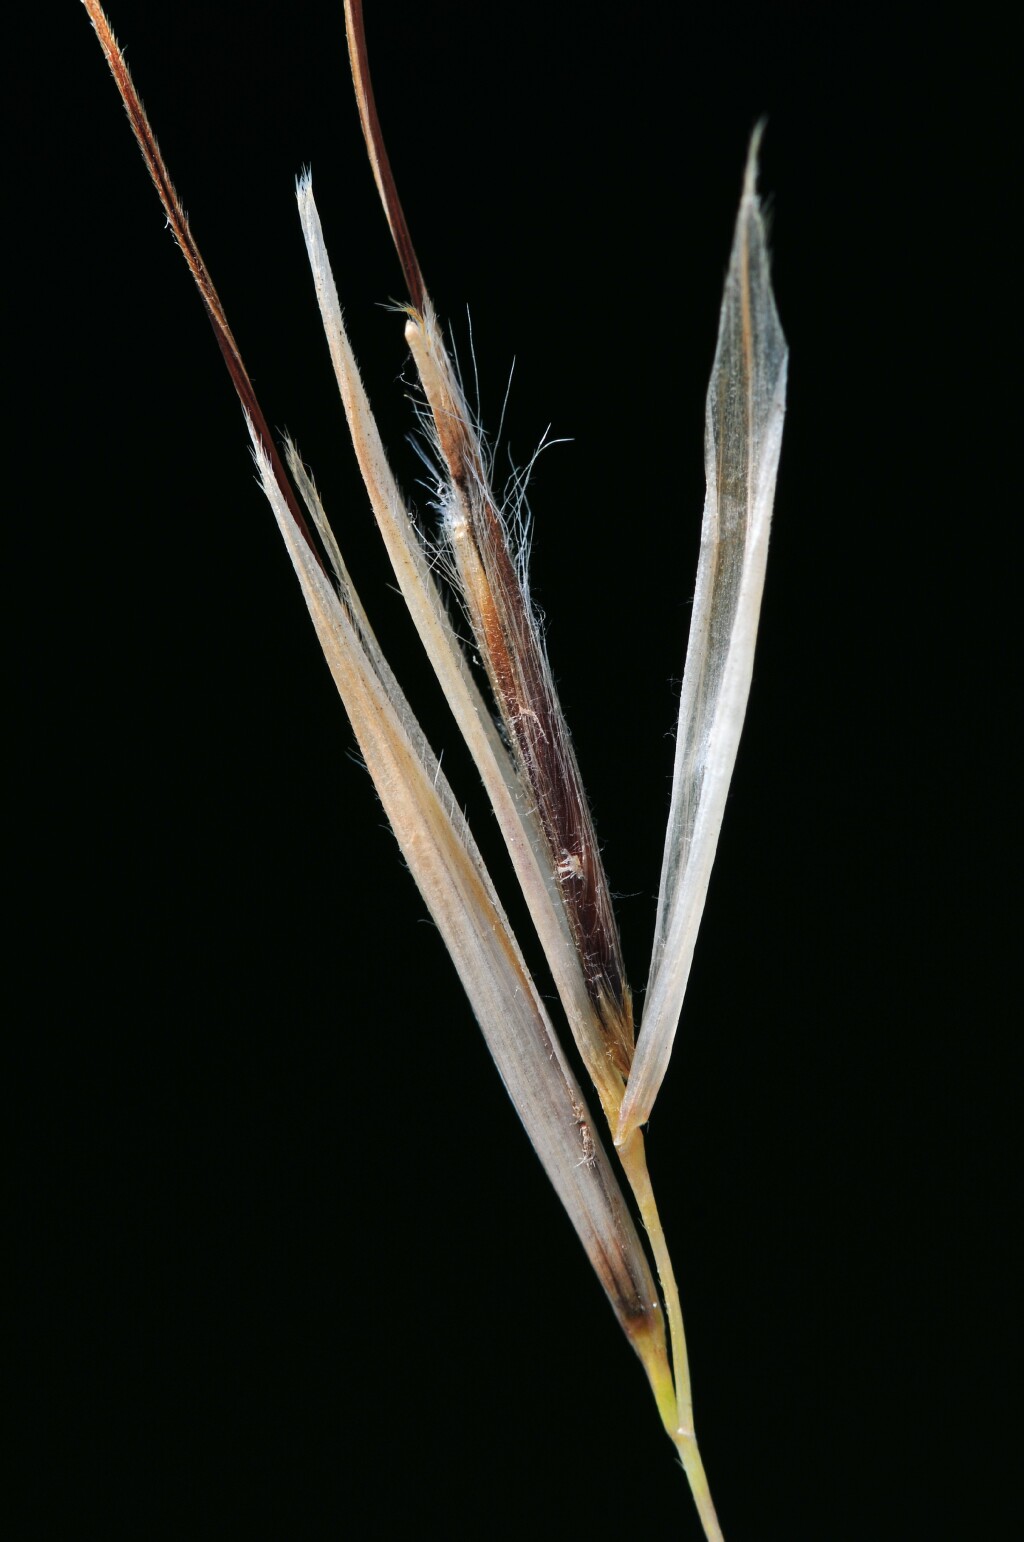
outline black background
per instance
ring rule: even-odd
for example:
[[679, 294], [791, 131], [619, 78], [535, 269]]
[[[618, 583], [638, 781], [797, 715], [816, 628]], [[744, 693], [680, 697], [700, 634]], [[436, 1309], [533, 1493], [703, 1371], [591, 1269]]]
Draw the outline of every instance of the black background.
[[[621, 914], [629, 970], [638, 991], [646, 973], [703, 491], [703, 403], [747, 137], [761, 113], [778, 306], [791, 348], [789, 411], [753, 694], [674, 1061], [650, 1126], [649, 1156], [680, 1278], [702, 1450], [728, 1539], [989, 1535], [1005, 1494], [1004, 1322], [1014, 1198], [1007, 1168], [1015, 1075], [1008, 1064], [1009, 824], [992, 778], [1006, 751], [1009, 536], [1019, 498], [1004, 394], [1014, 289], [999, 170], [1002, 38], [984, 30], [910, 32], [861, 7], [738, 6], [690, 20], [673, 7], [377, 2], [366, 8], [379, 107], [421, 264], [465, 361], [471, 314], [483, 416], [493, 432], [515, 358], [500, 464], [525, 462], [549, 424], [558, 439], [535, 470], [533, 582]], [[17, 70], [10, 323], [18, 406], [9, 412], [11, 594], [15, 955], [16, 1269], [27, 1284], [30, 1377], [17, 1409], [29, 1509], [14, 1534], [175, 1536], [694, 1535], [697, 1527], [644, 1383], [501, 1089], [452, 971], [375, 803], [254, 474], [237, 405], [82, 11], [64, 6]], [[270, 422], [298, 435], [373, 620], [504, 884], [491, 823], [393, 588], [345, 437], [294, 210], [292, 180], [309, 163], [356, 352], [401, 480], [422, 506], [400, 320], [383, 306], [403, 293], [351, 103], [340, 4], [119, 4], [111, 13]]]

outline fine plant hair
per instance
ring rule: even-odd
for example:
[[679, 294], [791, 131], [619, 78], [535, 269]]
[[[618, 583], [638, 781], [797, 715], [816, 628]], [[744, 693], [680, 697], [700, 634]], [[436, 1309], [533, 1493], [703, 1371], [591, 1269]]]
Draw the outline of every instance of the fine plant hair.
[[[559, 1015], [570, 1031], [599, 1107], [592, 1113], [458, 802], [370, 626], [310, 474], [289, 440], [278, 450], [109, 23], [97, 0], [84, 1], [175, 237], [195, 280], [244, 412], [258, 472], [363, 758], [405, 859], [456, 968], [507, 1091], [651, 1386], [661, 1418], [686, 1472], [706, 1537], [722, 1537], [696, 1440], [679, 1294], [647, 1167], [643, 1133], [670, 1060], [750, 688], [783, 417], [787, 354], [771, 291], [765, 230], [755, 185], [760, 128], [751, 141], [722, 303], [704, 427], [707, 496], [679, 712], [672, 789], [644, 1014], [637, 1026], [612, 900], [584, 786], [528, 591], [522, 477], [512, 479], [506, 507], [492, 489], [490, 455], [447, 348], [402, 212], [374, 103], [360, 0], [345, 0], [352, 74], [368, 155], [406, 281], [405, 336], [419, 379], [443, 545], [432, 551], [415, 524], [390, 468], [348, 339], [308, 171], [297, 184], [298, 210], [327, 342], [359, 469], [402, 596], [486, 791], [557, 992]], [[486, 681], [486, 696], [475, 678], [448, 609], [439, 569], [449, 578]]]

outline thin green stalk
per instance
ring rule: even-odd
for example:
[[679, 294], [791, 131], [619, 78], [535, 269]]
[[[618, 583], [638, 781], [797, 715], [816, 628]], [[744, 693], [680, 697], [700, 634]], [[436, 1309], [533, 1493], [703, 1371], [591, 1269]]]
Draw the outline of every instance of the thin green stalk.
[[647, 1166], [642, 1132], [636, 1129], [617, 1150], [650, 1241], [660, 1282], [668, 1323], [672, 1355], [675, 1396], [672, 1409], [660, 1399], [657, 1405], [667, 1432], [679, 1451], [708, 1542], [721, 1542], [722, 1537], [693, 1427], [692, 1400], [685, 1334], [678, 1289]]
[[684, 1436], [680, 1434], [675, 1441], [702, 1524], [707, 1542], [724, 1542], [696, 1439], [694, 1435]]

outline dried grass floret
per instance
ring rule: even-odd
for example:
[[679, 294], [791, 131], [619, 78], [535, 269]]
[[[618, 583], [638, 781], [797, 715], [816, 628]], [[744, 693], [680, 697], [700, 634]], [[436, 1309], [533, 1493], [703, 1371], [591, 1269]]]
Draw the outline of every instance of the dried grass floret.
[[[581, 1060], [594, 1086], [618, 1162], [611, 1159], [459, 805], [369, 624], [311, 475], [291, 441], [285, 442], [286, 471], [112, 31], [97, 0], [84, 0], [177, 242], [192, 272], [244, 411], [259, 474], [362, 755], [404, 857], [452, 959], [507, 1091], [623, 1328], [644, 1366], [665, 1428], [679, 1451], [707, 1538], [722, 1537], [696, 1442], [679, 1294], [646, 1163], [643, 1133], [672, 1051], [749, 692], [782, 430], [787, 354], [771, 291], [765, 229], [756, 191], [758, 128], [751, 143], [725, 290], [706, 414], [706, 497], [696, 591], [680, 703], [673, 785], [645, 1010], [638, 1037], [611, 896], [583, 783], [527, 585], [526, 472], [514, 477], [504, 505], [493, 491], [491, 456], [446, 347], [397, 195], [373, 98], [360, 0], [345, 0], [354, 85], [370, 161], [406, 280], [405, 335], [421, 382], [448, 564], [492, 697], [484, 699], [453, 626], [429, 552], [397, 486], [349, 343], [308, 171], [296, 186], [299, 212], [328, 347], [360, 471], [404, 601], [486, 789]], [[620, 1179], [626, 1179], [661, 1283], [660, 1294]]]

